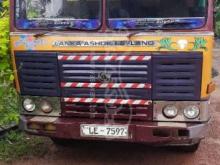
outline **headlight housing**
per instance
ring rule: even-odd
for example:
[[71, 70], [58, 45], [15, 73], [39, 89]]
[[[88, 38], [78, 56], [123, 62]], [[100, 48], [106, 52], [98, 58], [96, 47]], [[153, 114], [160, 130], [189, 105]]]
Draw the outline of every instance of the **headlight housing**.
[[23, 108], [28, 112], [33, 112], [35, 110], [36, 106], [33, 100], [28, 98], [26, 98], [23, 102]]
[[175, 118], [177, 116], [178, 112], [178, 110], [176, 106], [172, 105], [170, 105], [166, 106], [163, 110], [163, 115], [167, 118]]
[[48, 101], [44, 100], [42, 100], [40, 104], [40, 106], [41, 110], [45, 113], [49, 113], [52, 112], [52, 106]]
[[195, 105], [190, 105], [192, 106], [187, 106], [184, 110], [184, 116], [189, 119], [194, 119], [198, 117], [200, 113], [200, 111], [199, 107]]

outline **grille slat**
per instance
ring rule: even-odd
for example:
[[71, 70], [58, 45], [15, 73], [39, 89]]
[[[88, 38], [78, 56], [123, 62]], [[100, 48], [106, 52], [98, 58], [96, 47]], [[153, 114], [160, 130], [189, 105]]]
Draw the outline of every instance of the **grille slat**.
[[186, 70], [186, 66], [188, 71], [192, 71], [195, 70], [195, 66], [191, 64], [176, 64], [168, 63], [166, 64], [159, 65], [155, 68], [157, 68], [157, 70], [162, 71], [165, 69], [168, 73], [170, 71], [172, 72], [175, 68], [175, 71], [184, 71]]
[[26, 69], [38, 69], [40, 67], [42, 69], [53, 69], [55, 67], [54, 63], [40, 63], [39, 65], [39, 62], [23, 62], [22, 65], [23, 68]]
[[[141, 76], [145, 76], [147, 75], [147, 71], [118, 71], [106, 70], [102, 69], [101, 71], [103, 71], [107, 72], [112, 75], [115, 76], [125, 76], [125, 75], [127, 76], [132, 75]], [[88, 70], [66, 70], [62, 73], [66, 74], [79, 75], [77, 74], [83, 75], [98, 74], [100, 73], [100, 71], [93, 69], [91, 72], [91, 69], [89, 73]]]
[[53, 83], [39, 82], [32, 82], [34, 83], [28, 82], [23, 82], [23, 85], [26, 87], [32, 88], [47, 89], [52, 89], [56, 88], [56, 84], [58, 83]]
[[158, 87], [157, 90], [161, 92], [168, 93], [190, 93], [194, 92], [194, 87], [192, 86], [183, 85], [173, 86], [169, 85], [165, 86], [163, 85], [162, 87], [162, 85]]
[[169, 80], [171, 79], [162, 79], [156, 80], [156, 82], [158, 85], [171, 86], [180, 85], [181, 87], [181, 85], [185, 86], [189, 85], [187, 86], [191, 86], [195, 84], [195, 80], [191, 79], [185, 79], [181, 78], [183, 79], [175, 79], [171, 81]]
[[[181, 92], [177, 93], [172, 92], [168, 93], [169, 92], [165, 93], [161, 92], [158, 96], [158, 97], [163, 98], [167, 98], [168, 95], [170, 97], [167, 99], [165, 100], [178, 100], [176, 99], [174, 99], [175, 98], [179, 98], [178, 99], [179, 100], [184, 100], [180, 98], [193, 98], [194, 96], [194, 94], [192, 93], [179, 93]], [[169, 99], [170, 98], [172, 98], [173, 98], [173, 99]]]
[[47, 83], [51, 82], [52, 83], [56, 81], [56, 78], [51, 76], [50, 77], [46, 76], [41, 76], [43, 75], [39, 76], [35, 75], [37, 76], [32, 76], [24, 75], [22, 76], [24, 81], [27, 82], [43, 82]]
[[133, 71], [133, 69], [139, 68], [139, 70], [144, 71], [146, 71], [148, 67], [145, 65], [112, 65], [114, 64], [110, 65], [106, 64], [106, 65], [99, 64], [95, 65], [87, 64], [65, 64], [61, 67], [65, 68], [65, 70], [90, 70], [92, 68], [95, 70], [99, 71], [100, 70], [119, 70], [119, 69], [123, 71], [123, 70], [127, 71], [129, 70]]
[[44, 88], [43, 89], [39, 88], [35, 88], [31, 87], [31, 88], [24, 87], [23, 90], [24, 91], [25, 91], [23, 95], [27, 95], [40, 96], [55, 96], [55, 92], [50, 92], [53, 90]]
[[24, 95], [45, 96], [59, 96], [60, 94], [59, 80], [58, 75], [57, 54], [55, 53], [49, 53], [41, 52], [43, 53], [27, 52], [18, 52], [15, 54], [16, 60], [16, 64], [18, 69], [19, 79], [21, 90], [21, 94]]
[[180, 72], [176, 71], [175, 73], [175, 67], [174, 70], [172, 72], [168, 71], [165, 70], [165, 69], [162, 71], [158, 71], [158, 69], [156, 74], [155, 72], [155, 76], [159, 79], [188, 79], [193, 78], [197, 75], [196, 74], [195, 72]]
[[56, 72], [55, 74], [54, 68], [49, 69], [51, 70], [47, 69], [43, 69], [43, 67], [41, 70], [40, 66], [41, 67], [39, 64], [39, 69], [24, 68], [22, 68], [20, 72], [21, 72], [22, 75], [33, 75], [40, 76], [38, 75], [43, 76], [55, 76]]
[[[93, 76], [98, 77], [98, 75], [102, 72], [109, 72], [107, 73], [112, 75], [110, 76], [113, 78], [131, 77], [143, 77], [147, 75], [147, 72], [140, 72], [136, 71], [138, 72], [133, 71], [129, 72], [130, 71], [119, 71], [121, 72], [113, 71], [106, 71], [108, 70], [100, 71], [100, 72], [93, 70], [94, 71], [83, 70], [85, 71], [79, 70], [77, 71], [64, 71], [63, 75], [66, 76], [73, 76], [71, 77], [77, 76], [75, 77], [79, 76], [83, 76], [88, 77]], [[90, 80], [91, 82], [91, 79]]]
[[196, 100], [200, 99], [201, 78], [202, 60], [202, 54], [194, 52], [195, 53], [190, 53], [172, 54], [164, 56], [155, 56], [153, 59], [153, 99], [158, 100]]

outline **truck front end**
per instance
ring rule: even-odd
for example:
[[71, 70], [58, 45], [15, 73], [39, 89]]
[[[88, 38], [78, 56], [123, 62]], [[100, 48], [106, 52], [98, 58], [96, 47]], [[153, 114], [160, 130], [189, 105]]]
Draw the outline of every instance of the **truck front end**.
[[145, 143], [159, 145], [177, 145], [197, 148], [200, 141], [204, 136], [210, 118], [209, 111], [209, 97], [214, 88], [211, 77], [213, 39], [213, 1], [201, 0], [170, 0], [166, 1], [158, 0], [102, 0], [47, 0], [43, 1], [35, 0], [11, 0], [11, 37], [12, 59], [14, 65], [17, 91], [20, 95], [21, 111], [20, 125], [22, 129], [31, 134], [47, 136], [52, 138], [61, 139], [110, 140]]

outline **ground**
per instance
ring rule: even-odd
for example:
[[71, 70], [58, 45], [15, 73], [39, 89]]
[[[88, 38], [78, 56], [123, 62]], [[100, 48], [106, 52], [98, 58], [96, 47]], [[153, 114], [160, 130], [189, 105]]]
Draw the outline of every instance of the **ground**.
[[[38, 165], [42, 164], [49, 165], [65, 165], [69, 164], [74, 165], [133, 165], [137, 164], [142, 165], [186, 165], [220, 165], [220, 156], [220, 75], [214, 79], [217, 85], [217, 89], [212, 96], [210, 110], [211, 108], [212, 119], [209, 126], [209, 130], [207, 135], [205, 139], [203, 140], [199, 149], [196, 153], [185, 153], [170, 151], [166, 149], [162, 148], [155, 148], [143, 145], [137, 144], [118, 143], [102, 142], [76, 142], [68, 146], [64, 147], [58, 147], [53, 144], [48, 138], [44, 138], [47, 151], [43, 156], [39, 157], [28, 156], [12, 162], [13, 165]], [[219, 43], [214, 51], [214, 66], [220, 73], [220, 45]]]

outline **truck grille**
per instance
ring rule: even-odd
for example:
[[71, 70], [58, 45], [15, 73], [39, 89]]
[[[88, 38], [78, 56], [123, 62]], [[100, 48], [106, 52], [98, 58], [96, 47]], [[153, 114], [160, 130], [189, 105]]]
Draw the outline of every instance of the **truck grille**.
[[62, 115], [65, 116], [73, 116], [98, 118], [114, 119], [135, 120], [151, 120], [152, 118], [152, 104], [146, 105], [147, 106], [139, 105], [123, 105], [103, 104], [83, 103], [68, 103], [62, 102], [61, 106], [63, 111], [62, 110]]
[[58, 76], [58, 72], [57, 57], [56, 53], [41, 53], [25, 52], [19, 53], [21, 52], [17, 52], [15, 55], [16, 59], [16, 63], [18, 71], [20, 87], [21, 89], [21, 94], [24, 95], [46, 96], [59, 96], [60, 92], [59, 81]]
[[202, 55], [199, 53], [180, 53], [182, 54], [159, 55], [155, 55], [153, 59], [153, 99], [156, 100], [199, 100], [200, 98], [201, 81], [202, 59]]
[[[71, 86], [62, 88], [62, 96], [73, 97], [81, 97], [86, 98], [91, 97], [91, 88], [89, 88], [83, 84], [93, 83], [100, 84], [104, 83], [100, 79], [100, 74], [107, 74], [110, 76], [110, 80], [106, 83], [115, 85], [119, 84], [126, 85], [134, 85], [134, 86], [122, 90], [118, 90], [111, 88], [106, 87], [104, 88], [97, 88], [97, 86], [92, 87], [93, 91], [93, 97], [100, 98], [114, 98], [116, 97], [124, 99], [151, 99], [151, 90], [147, 89], [135, 88], [135, 84], [151, 85], [151, 62], [150, 57], [145, 54], [134, 54], [130, 55], [130, 58], [124, 59], [122, 57], [129, 57], [128, 53], [127, 55], [114, 54], [102, 54], [98, 53], [93, 55], [85, 54], [68, 54], [60, 55], [59, 58], [60, 76], [61, 84], [78, 84], [79, 87]], [[137, 57], [147, 57], [145, 61], [143, 58], [139, 58]], [[90, 59], [94, 57], [94, 60]]]
[[[151, 58], [148, 54], [138, 53], [132, 55], [115, 53], [111, 54], [104, 54], [98, 53], [90, 55], [91, 54], [62, 54], [58, 55], [60, 70], [61, 87], [62, 87], [61, 93], [62, 97], [67, 97], [71, 100], [77, 99], [75, 103], [62, 101], [62, 109], [64, 110], [63, 115], [72, 115], [85, 116], [89, 117], [91, 114], [97, 117], [113, 116], [113, 118], [129, 119], [130, 117], [133, 119], [137, 118], [142, 119], [150, 119], [152, 116], [152, 109], [151, 104], [147, 105], [130, 105], [126, 104], [120, 105], [114, 103], [122, 102], [129, 103], [133, 101], [138, 102], [151, 99]], [[106, 82], [99, 78], [102, 74], [110, 76]], [[100, 102], [97, 100], [103, 100]]]

